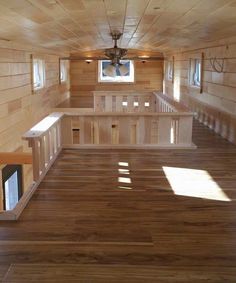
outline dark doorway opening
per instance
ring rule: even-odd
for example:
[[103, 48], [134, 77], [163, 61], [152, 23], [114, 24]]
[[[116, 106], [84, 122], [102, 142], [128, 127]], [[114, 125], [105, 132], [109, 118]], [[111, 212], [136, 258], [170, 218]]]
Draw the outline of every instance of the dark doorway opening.
[[22, 166], [20, 165], [6, 165], [2, 170], [3, 200], [3, 206], [4, 210], [12, 210], [16, 205], [20, 199], [22, 195]]

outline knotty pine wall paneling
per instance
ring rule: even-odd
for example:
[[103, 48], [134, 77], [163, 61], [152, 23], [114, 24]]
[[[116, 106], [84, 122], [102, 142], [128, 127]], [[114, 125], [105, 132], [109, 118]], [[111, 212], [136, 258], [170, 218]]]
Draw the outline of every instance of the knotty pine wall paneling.
[[151, 61], [143, 63], [138, 61], [134, 61], [135, 75], [135, 83], [98, 83], [98, 62], [94, 61], [88, 64], [84, 61], [72, 61], [70, 65], [71, 91], [71, 96], [75, 97], [78, 96], [92, 96], [94, 91], [102, 91], [106, 90], [111, 91], [116, 91], [120, 90], [124, 91], [128, 90], [141, 91], [145, 91], [162, 90], [163, 80], [163, 61]]
[[[234, 44], [224, 45], [216, 47], [209, 47], [196, 50], [185, 50], [187, 51], [166, 55], [167, 59], [175, 55], [174, 85], [167, 78], [167, 68], [165, 68], [164, 85], [165, 85], [164, 92], [173, 97], [177, 97], [179, 94], [180, 101], [184, 103], [197, 113], [198, 119], [223, 137], [236, 144], [236, 43]], [[200, 93], [199, 88], [190, 87], [188, 78], [189, 70], [189, 60], [198, 54], [200, 57], [202, 52], [204, 54], [202, 78], [202, 93]], [[214, 58], [218, 58], [220, 64], [223, 64], [223, 72], [217, 72], [212, 66], [211, 62]]]
[[[26, 142], [22, 140], [22, 134], [51, 112], [51, 109], [64, 100], [69, 97], [69, 73], [67, 83], [59, 84], [59, 55], [43, 53], [28, 49], [26, 50], [8, 47], [0, 45], [0, 152], [26, 151], [30, 151]], [[32, 88], [31, 59], [32, 53], [35, 57], [39, 56], [45, 60], [46, 74], [46, 85], [42, 90], [32, 93]], [[28, 165], [24, 165], [23, 172], [24, 170], [24, 190], [26, 190], [32, 181], [32, 168]], [[69, 72], [69, 62], [68, 64], [68, 74]], [[2, 202], [0, 195], [0, 205]]]

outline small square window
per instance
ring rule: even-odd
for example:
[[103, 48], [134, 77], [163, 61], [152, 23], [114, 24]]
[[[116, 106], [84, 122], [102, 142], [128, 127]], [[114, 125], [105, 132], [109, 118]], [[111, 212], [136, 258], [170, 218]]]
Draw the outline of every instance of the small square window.
[[145, 102], [145, 107], [149, 107], [150, 105], [150, 103], [149, 102]]
[[138, 107], [139, 105], [139, 103], [138, 102], [134, 102], [134, 107]]
[[66, 61], [62, 60], [60, 60], [60, 83], [66, 82], [67, 78], [67, 74]]
[[191, 59], [190, 62], [190, 85], [197, 86], [195, 87], [200, 87], [201, 83], [201, 60], [199, 59]]
[[123, 106], [127, 107], [128, 106], [128, 102], [127, 101], [123, 101], [122, 103], [122, 107]]
[[39, 59], [33, 59], [33, 84], [34, 90], [37, 90], [43, 88], [45, 84], [45, 64], [43, 60]]

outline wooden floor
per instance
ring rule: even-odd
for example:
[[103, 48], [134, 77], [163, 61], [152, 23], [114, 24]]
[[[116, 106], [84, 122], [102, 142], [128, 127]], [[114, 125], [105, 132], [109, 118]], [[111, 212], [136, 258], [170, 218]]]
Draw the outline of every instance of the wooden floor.
[[[194, 142], [198, 146], [198, 150], [111, 150], [64, 150], [42, 183], [17, 223], [0, 223], [0, 272], [4, 282], [47, 282], [78, 282], [121, 283], [183, 282], [187, 283], [212, 282], [236, 282], [236, 148], [195, 121], [194, 130]], [[187, 186], [187, 190], [174, 192], [179, 186], [183, 188]], [[193, 194], [191, 188], [198, 185]], [[211, 188], [211, 194], [203, 195]], [[176, 168], [177, 174], [173, 173]]]

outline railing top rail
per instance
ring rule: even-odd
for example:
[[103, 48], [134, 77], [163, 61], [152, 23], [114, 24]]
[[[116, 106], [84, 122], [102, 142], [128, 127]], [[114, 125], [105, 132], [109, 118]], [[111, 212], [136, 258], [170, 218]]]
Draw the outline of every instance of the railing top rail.
[[153, 92], [149, 91], [138, 91], [128, 90], [126, 91], [93, 91], [94, 96], [102, 96], [106, 95], [121, 96], [131, 95], [135, 96], [152, 95], [153, 95]]
[[188, 108], [184, 105], [176, 101], [170, 97], [160, 92], [154, 92], [155, 96], [156, 94], [157, 99], [160, 99], [170, 107], [172, 108], [172, 110], [179, 113], [184, 112], [190, 112]]
[[95, 116], [114, 117], [122, 117], [137, 116], [141, 117], [154, 116], [158, 117], [159, 116], [181, 116], [193, 116], [193, 113], [191, 112], [97, 112], [77, 113], [65, 112], [64, 114], [68, 116], [92, 116], [97, 117]]
[[0, 152], [0, 164], [32, 164], [32, 154], [28, 152]]
[[64, 113], [62, 112], [55, 112], [53, 113], [52, 113], [35, 125], [28, 131], [23, 135], [23, 139], [35, 138], [39, 137], [43, 135], [53, 127], [64, 115]]

